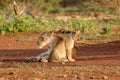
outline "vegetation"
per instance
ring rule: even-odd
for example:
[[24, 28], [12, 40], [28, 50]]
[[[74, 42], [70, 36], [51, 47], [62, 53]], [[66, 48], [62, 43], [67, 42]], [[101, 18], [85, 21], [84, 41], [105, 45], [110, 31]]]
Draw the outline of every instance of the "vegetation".
[[[119, 19], [120, 21], [119, 12], [119, 4], [116, 2], [120, 2], [117, 0], [77, 0], [17, 0], [17, 3], [19, 8], [18, 13], [22, 12], [22, 10], [28, 10], [29, 12], [29, 9], [31, 13], [33, 12], [36, 14], [32, 16], [39, 16], [34, 18], [27, 14], [20, 15], [15, 14], [15, 10], [14, 12], [13, 7], [11, 7], [13, 0], [1, 0], [0, 3], [0, 12], [2, 13], [0, 16], [0, 21], [1, 19], [0, 26], [0, 32], [1, 34], [5, 34], [9, 32], [11, 33], [24, 32], [36, 32], [53, 30], [59, 28], [67, 28], [71, 30], [75, 30], [78, 29], [80, 30], [82, 35], [81, 38], [84, 39], [93, 39], [93, 35], [94, 35], [94, 39], [98, 39], [105, 35], [105, 36], [110, 34], [113, 28], [120, 25]], [[81, 14], [82, 18], [74, 18], [70, 17], [70, 19], [65, 20], [65, 18], [64, 18], [60, 20], [56, 17], [55, 16], [45, 17], [51, 15], [51, 12], [53, 15], [57, 13], [57, 15], [63, 15], [63, 16], [71, 14], [77, 15]], [[110, 18], [103, 18], [108, 15], [112, 15], [114, 17]], [[24, 5], [26, 8], [24, 9]], [[89, 33], [89, 37], [87, 36]], [[9, 5], [11, 6], [6, 6]], [[100, 18], [101, 16], [102, 18]]]
[[17, 32], [25, 32], [32, 31], [36, 31], [38, 30], [34, 28], [36, 28], [38, 23], [37, 20], [30, 18], [31, 17], [23, 16], [21, 17], [21, 21], [20, 22], [15, 18], [9, 19], [5, 19], [5, 17], [6, 16], [2, 15], [0, 17], [1, 22], [0, 25], [0, 31], [2, 34], [6, 34], [8, 32], [16, 33]]

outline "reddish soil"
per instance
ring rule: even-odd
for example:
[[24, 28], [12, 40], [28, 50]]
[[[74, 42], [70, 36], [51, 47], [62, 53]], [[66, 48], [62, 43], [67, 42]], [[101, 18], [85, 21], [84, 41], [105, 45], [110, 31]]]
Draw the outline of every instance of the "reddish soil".
[[[36, 46], [36, 41], [39, 35], [40, 34], [29, 34], [25, 35], [21, 34], [19, 35], [13, 36], [15, 35], [10, 35], [0, 36], [0, 80], [24, 80], [48, 80], [57, 80], [55, 79], [62, 80], [101, 80], [105, 79], [110, 80], [120, 80], [120, 41], [114, 41], [108, 42], [98, 43], [94, 41], [86, 42], [85, 44], [81, 43], [76, 43], [77, 49], [78, 49], [78, 53], [77, 57], [76, 62], [60, 63], [54, 63], [48, 62], [50, 63], [32, 62], [26, 62], [25, 58], [28, 57], [35, 56], [39, 54], [47, 49], [46, 47], [42, 49], [38, 49], [37, 44]], [[47, 73], [49, 73], [52, 75], [47, 75]], [[56, 76], [54, 75], [52, 74], [56, 74]]]

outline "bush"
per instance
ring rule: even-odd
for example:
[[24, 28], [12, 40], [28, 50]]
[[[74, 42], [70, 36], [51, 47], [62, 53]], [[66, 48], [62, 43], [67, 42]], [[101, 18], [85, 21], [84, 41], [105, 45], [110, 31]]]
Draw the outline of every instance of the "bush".
[[6, 20], [5, 15], [1, 15], [0, 18], [1, 21], [0, 26], [0, 33], [4, 34], [8, 32], [16, 33], [19, 32], [23, 32], [34, 31], [38, 31], [38, 29], [36, 28], [38, 24], [39, 24], [37, 20], [32, 18], [32, 17], [22, 15], [24, 16], [21, 16], [20, 21], [18, 21], [18, 19], [13, 17], [12, 19], [7, 19]]
[[[39, 5], [39, 7], [40, 7], [42, 11], [46, 12], [46, 13], [54, 11], [52, 12], [60, 12], [59, 5], [59, 4], [61, 0], [34, 0], [30, 2], [32, 3], [30, 4]], [[56, 7], [57, 7], [57, 8], [56, 9]]]
[[70, 20], [67, 22], [67, 26], [68, 26], [74, 29], [78, 29], [82, 31], [83, 33], [90, 32], [91, 32], [91, 30], [96, 28], [97, 22], [96, 20], [92, 21], [88, 20], [82, 20], [72, 19], [74, 20]]

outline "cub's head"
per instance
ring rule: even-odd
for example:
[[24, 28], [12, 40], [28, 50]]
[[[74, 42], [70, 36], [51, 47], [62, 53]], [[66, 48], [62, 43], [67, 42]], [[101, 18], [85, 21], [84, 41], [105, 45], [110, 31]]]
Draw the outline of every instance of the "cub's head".
[[50, 43], [50, 42], [53, 38], [54, 33], [52, 32], [45, 32], [43, 33], [39, 36], [39, 37], [37, 41], [37, 44], [39, 48], [43, 48], [45, 46]]

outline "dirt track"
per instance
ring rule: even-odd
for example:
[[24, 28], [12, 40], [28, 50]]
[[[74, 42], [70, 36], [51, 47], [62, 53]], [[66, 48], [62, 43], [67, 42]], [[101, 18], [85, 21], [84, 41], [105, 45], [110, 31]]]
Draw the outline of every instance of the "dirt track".
[[93, 41], [93, 42], [90, 41], [86, 44], [77, 43], [76, 45], [78, 50], [78, 55], [76, 61], [77, 62], [71, 63], [73, 62], [63, 63], [54, 63], [48, 62], [50, 63], [32, 62], [26, 62], [25, 58], [28, 57], [35, 56], [41, 53], [47, 49], [46, 47], [42, 49], [38, 49], [37, 45], [36, 44], [36, 39], [38, 38], [39, 34], [27, 35], [22, 35], [24, 34], [17, 36], [12, 36], [8, 35], [4, 36], [0, 36], [0, 80], [120, 80], [120, 67], [119, 69], [120, 63], [120, 41], [116, 41], [108, 42], [97, 44], [90, 44], [93, 43], [97, 43]]
[[[78, 55], [75, 63], [67, 63], [64, 65], [76, 65], [80, 66], [87, 65], [85, 66], [98, 65], [100, 66], [105, 65], [120, 65], [120, 41], [112, 41], [114, 42], [110, 42], [98, 44], [77, 44], [78, 51]], [[35, 56], [46, 50], [46, 48], [42, 49], [38, 49], [36, 43], [36, 39], [38, 35], [35, 35], [37, 36], [32, 38], [34, 39], [28, 40], [31, 38], [26, 36], [28, 35], [24, 36], [24, 38], [21, 38], [21, 36], [17, 37], [9, 36], [10, 37], [5, 36], [1, 36], [0, 39], [0, 59], [3, 63], [16, 62], [25, 62], [25, 59], [23, 58], [28, 57]], [[54, 63], [46, 63], [50, 65], [55, 66]], [[40, 62], [37, 63], [41, 64]], [[2, 65], [2, 64], [0, 65], [1, 67]]]

